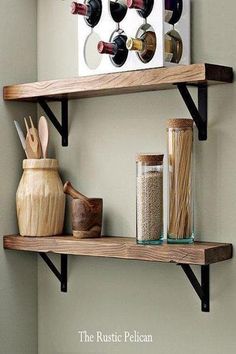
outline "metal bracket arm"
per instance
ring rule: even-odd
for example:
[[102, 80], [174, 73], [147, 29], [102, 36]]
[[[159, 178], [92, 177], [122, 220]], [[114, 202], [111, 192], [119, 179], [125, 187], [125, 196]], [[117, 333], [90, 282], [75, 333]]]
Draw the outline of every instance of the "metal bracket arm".
[[182, 268], [189, 280], [195, 290], [201, 301], [202, 311], [205, 312], [209, 312], [210, 310], [210, 295], [209, 276], [210, 265], [205, 265], [201, 266], [201, 285], [199, 282], [193, 271], [190, 266], [191, 265], [185, 264], [179, 264]]
[[61, 124], [58, 120], [55, 115], [52, 111], [48, 104], [45, 100], [39, 100], [40, 105], [43, 109], [54, 126], [62, 137], [62, 146], [68, 146], [68, 101], [67, 99], [63, 99], [62, 101], [61, 99]]
[[51, 270], [55, 275], [57, 277], [61, 284], [61, 291], [63, 292], [67, 292], [67, 266], [68, 256], [65, 254], [61, 254], [61, 271], [59, 272], [46, 253], [40, 252], [39, 253], [43, 260], [44, 260]]
[[178, 89], [191, 115], [198, 129], [199, 134], [197, 135], [199, 136], [199, 140], [204, 141], [202, 140], [207, 140], [207, 136], [208, 106], [208, 86], [204, 84], [205, 85], [198, 85], [198, 109], [196, 106], [194, 102], [188, 89], [186, 84], [177, 84]]

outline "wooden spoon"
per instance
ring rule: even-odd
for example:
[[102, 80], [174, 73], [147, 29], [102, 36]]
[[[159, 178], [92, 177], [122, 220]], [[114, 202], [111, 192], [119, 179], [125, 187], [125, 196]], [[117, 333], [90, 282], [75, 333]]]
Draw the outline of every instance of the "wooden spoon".
[[49, 138], [49, 131], [47, 119], [43, 116], [41, 116], [39, 120], [38, 126], [38, 130], [39, 138], [41, 143], [42, 149], [42, 154], [44, 159], [46, 159], [47, 155], [48, 144]]

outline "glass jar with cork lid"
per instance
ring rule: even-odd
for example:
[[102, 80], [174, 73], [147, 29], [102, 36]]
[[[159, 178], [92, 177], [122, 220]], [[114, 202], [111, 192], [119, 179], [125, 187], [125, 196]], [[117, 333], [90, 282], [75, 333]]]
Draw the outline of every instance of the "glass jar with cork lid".
[[136, 239], [138, 244], [161, 244], [163, 240], [163, 160], [164, 154], [138, 154], [136, 158], [136, 175], [137, 179], [136, 190]]
[[168, 243], [177, 243], [186, 244], [194, 242], [193, 217], [192, 173], [192, 161], [193, 139], [193, 119], [172, 119], [168, 121], [168, 163], [169, 185], [169, 214], [167, 239]]

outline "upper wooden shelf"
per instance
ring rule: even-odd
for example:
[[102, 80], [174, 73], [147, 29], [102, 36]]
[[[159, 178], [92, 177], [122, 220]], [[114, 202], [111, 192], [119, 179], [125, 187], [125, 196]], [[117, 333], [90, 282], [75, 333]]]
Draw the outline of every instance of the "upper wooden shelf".
[[103, 257], [136, 260], [187, 264], [206, 265], [226, 260], [232, 258], [232, 245], [224, 243], [200, 242], [196, 242], [190, 245], [172, 245], [166, 244], [155, 246], [147, 246], [137, 245], [135, 238], [117, 237], [105, 237], [94, 239], [77, 239], [70, 236], [40, 237], [24, 237], [16, 235], [4, 236], [3, 242], [5, 249], [24, 251], [43, 252], [50, 252], [62, 254]]
[[194, 64], [186, 66], [178, 66], [166, 68], [149, 69], [129, 72], [117, 73], [84, 77], [78, 77], [70, 79], [55, 80], [13, 85], [4, 87], [3, 95], [5, 100], [22, 101], [29, 101], [34, 102], [41, 99], [52, 100], [60, 100], [64, 98], [71, 99], [100, 96], [114, 95], [121, 94], [148, 91], [152, 91], [173, 88], [175, 84], [185, 83], [192, 85], [206, 84], [225, 83], [229, 83], [233, 82], [233, 69], [230, 67], [208, 64]]

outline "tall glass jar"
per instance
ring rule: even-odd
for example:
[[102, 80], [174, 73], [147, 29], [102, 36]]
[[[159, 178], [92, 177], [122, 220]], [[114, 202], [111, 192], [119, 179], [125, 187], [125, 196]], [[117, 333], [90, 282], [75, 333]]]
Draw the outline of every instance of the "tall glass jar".
[[161, 244], [163, 239], [163, 159], [164, 155], [144, 154], [138, 154], [136, 160], [136, 174], [137, 178], [136, 197], [136, 239], [138, 244]]
[[193, 119], [172, 119], [168, 121], [168, 160], [169, 182], [169, 209], [168, 232], [167, 239], [168, 243], [177, 243], [186, 244], [194, 242], [193, 216], [193, 204], [192, 181], [192, 160], [193, 138]]

